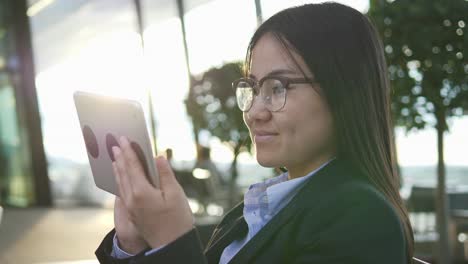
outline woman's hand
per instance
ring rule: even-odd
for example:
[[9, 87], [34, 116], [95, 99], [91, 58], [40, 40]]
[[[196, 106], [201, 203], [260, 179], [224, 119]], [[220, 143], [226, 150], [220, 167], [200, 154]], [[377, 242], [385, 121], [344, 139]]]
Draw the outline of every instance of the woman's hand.
[[114, 155], [116, 160], [113, 164], [121, 200], [128, 213], [129, 219], [150, 247], [155, 248], [168, 244], [192, 229], [193, 227], [193, 217], [185, 195], [183, 190], [178, 183], [172, 170], [167, 160], [162, 157], [156, 158], [156, 163], [159, 175], [159, 180], [160, 184], [159, 189], [151, 185], [146, 178], [143, 168], [138, 158], [127, 139], [123, 137], [119, 141], [120, 149], [118, 146], [113, 148]]
[[126, 252], [133, 255], [137, 254], [149, 246], [138, 231], [134, 225], [130, 220], [128, 212], [120, 198], [116, 196], [114, 207], [114, 223], [117, 236], [120, 248]]

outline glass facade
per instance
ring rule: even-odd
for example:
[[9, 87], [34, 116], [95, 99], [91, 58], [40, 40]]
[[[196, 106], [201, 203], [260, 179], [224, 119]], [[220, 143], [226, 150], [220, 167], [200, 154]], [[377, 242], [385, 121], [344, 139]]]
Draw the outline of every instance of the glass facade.
[[[326, 2], [322, 0], [290, 0], [286, 1], [276, 0], [262, 0], [261, 3], [262, 14], [264, 21], [276, 13], [282, 10], [290, 7], [295, 6], [301, 5], [309, 3], [315, 3]], [[333, 2], [341, 3], [342, 4], [351, 6], [359, 11], [363, 13], [367, 12], [369, 8], [369, 0], [351, 0], [353, 1], [345, 0], [334, 0]]]
[[42, 1], [32, 1], [28, 13], [32, 30], [34, 57], [36, 65], [36, 84], [40, 111], [42, 118], [42, 127], [45, 149], [49, 165], [48, 170], [55, 203], [106, 204], [111, 203], [111, 197], [94, 186], [83, 140], [73, 100], [73, 93], [78, 90], [88, 91], [103, 94], [130, 98], [141, 102], [144, 107], [147, 103], [145, 98], [147, 86], [144, 82], [143, 59], [141, 40], [136, 30], [136, 18], [133, 0], [105, 0], [101, 1], [51, 1], [48, 5], [34, 9]]
[[[249, 40], [257, 25], [256, 1], [260, 6], [265, 20], [280, 9], [312, 1], [198, 0], [139, 0], [87, 0], [67, 1], [27, 0], [27, 15], [29, 22], [35, 70], [34, 79], [41, 125], [40, 134], [43, 143], [52, 195], [56, 204], [75, 204], [112, 205], [112, 197], [95, 187], [90, 170], [73, 100], [73, 92], [81, 90], [129, 98], [139, 101], [144, 107], [150, 131], [154, 124], [158, 155], [171, 148], [174, 166], [179, 169], [193, 168], [197, 154], [191, 122], [186, 113], [184, 102], [189, 91], [189, 75], [198, 75], [212, 67], [217, 67], [229, 62], [243, 61]], [[7, 69], [8, 65], [15, 65], [15, 42], [8, 37], [11, 32], [8, 28], [6, 6], [10, 1], [0, 0], [2, 7], [0, 34], [0, 124], [2, 159], [3, 168], [1, 182], [3, 196], [26, 204], [34, 200], [37, 181], [33, 176], [34, 162], [27, 154], [35, 152], [28, 149], [32, 144], [28, 141], [26, 119], [22, 117], [22, 108], [17, 105], [18, 96], [15, 92], [15, 72]], [[260, 168], [250, 154], [244, 153], [239, 156], [239, 184], [244, 186], [272, 175], [271, 170]], [[211, 148], [211, 157], [225, 177], [229, 177], [229, 166], [233, 156], [231, 150], [215, 138], [200, 135], [200, 143]], [[141, 18], [143, 38], [139, 35], [138, 16]], [[140, 3], [141, 13], [137, 13], [136, 2]], [[182, 29], [182, 20], [185, 26], [185, 36]], [[149, 94], [153, 103], [150, 108]]]
[[[191, 70], [193, 74], [199, 74], [207, 70], [212, 67], [218, 67], [225, 63], [235, 61], [239, 61], [244, 59], [248, 43], [256, 27], [256, 21], [255, 4], [253, 0], [240, 0], [236, 1], [222, 0], [215, 0], [186, 12], [185, 17], [190, 64]], [[190, 0], [184, 2], [190, 3]]]
[[[73, 91], [82, 90], [126, 97], [140, 101], [145, 107], [149, 128], [151, 124], [149, 117], [153, 117], [159, 153], [169, 148], [173, 151], [174, 165], [186, 170], [193, 167], [197, 153], [193, 138], [191, 123], [185, 111], [184, 101], [189, 90], [189, 65], [192, 74], [198, 74], [211, 67], [220, 65], [226, 62], [243, 59], [249, 38], [256, 26], [255, 5], [253, 1], [200, 0], [184, 1], [140, 1], [143, 26], [143, 44], [138, 31], [138, 17], [134, 0], [70, 1], [41, 1], [29, 0], [28, 14], [31, 27], [36, 73], [35, 77], [42, 124], [43, 138], [54, 200], [57, 204], [68, 203], [110, 205], [113, 198], [94, 186], [87, 159], [86, 152], [72, 98]], [[228, 149], [215, 140], [213, 151], [214, 157], [225, 157], [218, 160], [227, 164], [232, 155]], [[184, 50], [184, 40], [179, 12], [184, 9], [189, 63]], [[148, 96], [151, 92], [153, 111], [150, 116]], [[239, 21], [237, 12], [244, 16]]]
[[[84, 0], [72, 1], [58, 0], [54, 1], [28, 0], [27, 13], [31, 29], [34, 60], [36, 70], [35, 79], [47, 166], [54, 201], [58, 204], [88, 204], [111, 205], [113, 198], [94, 186], [72, 97], [74, 91], [82, 90], [130, 98], [141, 102], [146, 112], [149, 128], [153, 128], [150, 118], [153, 120], [159, 153], [170, 147], [173, 152], [173, 164], [185, 170], [193, 167], [197, 153], [190, 121], [185, 111], [184, 101], [187, 95], [189, 86], [189, 72], [195, 75], [215, 66], [220, 66], [224, 63], [243, 60], [249, 39], [257, 24], [254, 0], [229, 1], [225, 0], [210, 0], [160, 1], [108, 0], [94, 1]], [[203, 143], [211, 147], [213, 160], [219, 164], [226, 175], [232, 156], [231, 150], [218, 141], [207, 137]], [[271, 170], [261, 170], [258, 177], [239, 178], [240, 182], [245, 185], [271, 175]], [[140, 2], [143, 39], [139, 35], [137, 3]], [[180, 12], [184, 13], [186, 35], [183, 36]], [[239, 159], [252, 163], [252, 156], [243, 153]], [[152, 113], [149, 103], [149, 93], [152, 100]], [[187, 46], [187, 55], [184, 49], [184, 41]]]
[[[78, 90], [129, 98], [139, 101], [144, 108], [150, 134], [154, 131], [158, 155], [164, 154], [172, 157], [171, 164], [189, 199], [190, 206], [195, 215], [217, 220], [227, 210], [226, 201], [227, 183], [230, 179], [230, 167], [233, 157], [232, 149], [207, 133], [198, 134], [201, 146], [195, 146], [192, 123], [186, 112], [185, 100], [189, 92], [190, 76], [198, 76], [209, 69], [231, 62], [244, 60], [248, 43], [257, 26], [257, 14], [265, 20], [282, 9], [302, 4], [324, 2], [323, 0], [88, 0], [0, 0], [0, 206], [26, 207], [52, 204], [60, 206], [86, 205], [112, 208], [115, 197], [95, 187], [73, 100], [73, 93]], [[399, 164], [402, 168], [403, 187], [400, 191], [403, 199], [409, 199], [415, 186], [431, 187], [437, 186], [435, 165], [437, 161], [437, 136], [434, 129], [406, 133], [400, 128], [395, 128]], [[468, 187], [468, 162], [466, 132], [468, 128], [468, 117], [450, 120], [451, 131], [445, 135], [445, 153], [447, 168], [447, 186], [466, 191]], [[260, 167], [250, 153], [244, 152], [239, 155], [237, 184], [243, 191], [251, 184], [273, 176], [273, 170]], [[369, 9], [369, 0], [333, 0], [348, 5], [364, 13]], [[215, 172], [224, 182], [223, 189], [219, 187], [220, 182], [206, 181]], [[435, 219], [432, 213], [427, 217], [430, 229], [435, 227]], [[413, 212], [410, 217], [414, 224], [420, 220]], [[421, 231], [424, 225], [415, 224], [415, 231]], [[459, 20], [460, 30], [466, 24]]]
[[[177, 1], [166, 1], [164, 3], [148, 0], [142, 1], [142, 15], [144, 24], [145, 62], [146, 79], [148, 83], [148, 87], [152, 94], [154, 110], [154, 116], [156, 120], [156, 129], [158, 150], [163, 151], [168, 148], [172, 148], [174, 160], [193, 160], [196, 154], [192, 139], [191, 126], [185, 112], [185, 107], [183, 102], [189, 87], [189, 80], [184, 49], [184, 44], [181, 21], [179, 18]], [[201, 0], [196, 4], [204, 4]]]
[[33, 162], [30, 154], [32, 151], [30, 145], [29, 131], [26, 118], [27, 111], [24, 107], [23, 100], [16, 100], [24, 87], [25, 80], [22, 70], [22, 60], [20, 54], [20, 49], [21, 45], [18, 44], [18, 37], [21, 31], [18, 27], [18, 17], [14, 17], [15, 12], [13, 11], [15, 7], [11, 1], [0, 1], [0, 204], [24, 207], [35, 203], [36, 199], [33, 185], [35, 181], [33, 177]]

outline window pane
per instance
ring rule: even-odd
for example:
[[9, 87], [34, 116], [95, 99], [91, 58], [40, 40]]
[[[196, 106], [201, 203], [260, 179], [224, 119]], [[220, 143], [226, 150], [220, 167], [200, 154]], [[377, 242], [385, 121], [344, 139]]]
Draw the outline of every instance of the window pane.
[[151, 0], [142, 1], [142, 5], [145, 24], [144, 38], [145, 42], [145, 62], [149, 86], [152, 92], [154, 107], [154, 115], [156, 119], [158, 150], [161, 152], [168, 148], [173, 149], [174, 155], [174, 159], [178, 161], [193, 161], [195, 158], [195, 147], [193, 141], [191, 124], [186, 114], [184, 100], [188, 91], [189, 86], [183, 42], [181, 23], [178, 16], [176, 1], [166, 1], [164, 4]]
[[[256, 20], [255, 5], [253, 0], [240, 0], [236, 1], [224, 0], [213, 0], [206, 4], [194, 8], [186, 13], [185, 17], [191, 69], [194, 74], [200, 73], [214, 66], [219, 66], [224, 63], [244, 59], [249, 41], [256, 27]], [[190, 0], [185, 2], [191, 3]]]
[[[305, 4], [310, 3], [319, 3], [328, 1], [326, 0], [290, 0], [286, 1], [280, 0], [262, 0], [261, 3], [263, 19], [265, 20], [267, 19], [276, 13], [284, 9], [291, 7]], [[369, 0], [355, 0], [351, 1], [347, 0], [337, 0], [333, 1], [350, 6], [360, 11], [365, 13], [369, 8]]]
[[5, 204], [17, 206], [27, 206], [34, 203], [33, 182], [32, 162], [29, 155], [30, 151], [27, 138], [28, 132], [26, 128], [24, 115], [25, 111], [18, 106], [14, 91], [18, 88], [20, 78], [19, 67], [19, 62], [14, 35], [15, 28], [13, 28], [14, 19], [8, 11], [11, 10], [8, 1], [0, 1], [0, 204]]
[[[56, 200], [78, 200], [82, 202], [99, 203], [105, 193], [98, 190], [94, 185], [73, 100], [73, 91], [84, 90], [139, 100], [146, 107], [146, 86], [142, 76], [142, 51], [140, 38], [136, 31], [135, 9], [132, 0], [102, 0], [98, 1], [82, 0], [75, 1], [59, 0], [57, 1], [43, 1], [32, 3], [27, 11], [30, 19], [36, 67], [36, 82], [46, 154], [49, 162], [49, 175], [52, 182], [52, 190]], [[36, 3], [48, 3], [38, 9]]]
[[[213, 0], [208, 3], [198, 6], [188, 11], [185, 16], [186, 28], [191, 71], [195, 75], [200, 74], [212, 67], [218, 67], [229, 62], [244, 60], [249, 42], [257, 26], [257, 20], [254, 0], [240, 0], [236, 1], [224, 0]], [[228, 182], [231, 175], [230, 167], [234, 156], [231, 148], [225, 144], [221, 143], [219, 139], [210, 137], [209, 133], [200, 133], [199, 138], [202, 145], [210, 146], [211, 150], [211, 157], [226, 178]], [[272, 169], [262, 168], [249, 153], [243, 152], [238, 156], [238, 168], [239, 176], [236, 183], [244, 187], [270, 176]], [[186, 3], [191, 3], [191, 0], [187, 0]]]
[[26, 154], [29, 150], [25, 143], [24, 139], [19, 132], [19, 128], [15, 95], [11, 80], [8, 74], [0, 71], [0, 202], [17, 206], [27, 206], [33, 202], [33, 193], [32, 186], [33, 182], [32, 175], [32, 171], [27, 169], [31, 167], [29, 163], [31, 162]]

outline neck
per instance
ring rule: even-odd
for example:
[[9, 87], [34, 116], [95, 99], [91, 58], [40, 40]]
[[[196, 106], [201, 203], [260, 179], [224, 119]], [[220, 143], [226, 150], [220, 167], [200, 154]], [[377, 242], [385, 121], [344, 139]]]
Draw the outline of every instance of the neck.
[[312, 162], [308, 162], [307, 164], [303, 164], [294, 166], [289, 166], [287, 167], [288, 171], [288, 180], [289, 180], [306, 176], [311, 172], [315, 170], [321, 166], [335, 157], [335, 155], [330, 155], [317, 159]]

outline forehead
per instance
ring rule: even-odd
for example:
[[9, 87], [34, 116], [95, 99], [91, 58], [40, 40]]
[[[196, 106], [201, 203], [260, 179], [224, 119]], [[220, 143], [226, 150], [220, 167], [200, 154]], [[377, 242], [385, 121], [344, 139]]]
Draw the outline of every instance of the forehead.
[[294, 51], [286, 47], [272, 33], [266, 33], [256, 43], [252, 50], [250, 69], [249, 73], [257, 78], [261, 78], [271, 72], [279, 70], [290, 70], [300, 74], [303, 72], [307, 74], [311, 73], [302, 58]]

